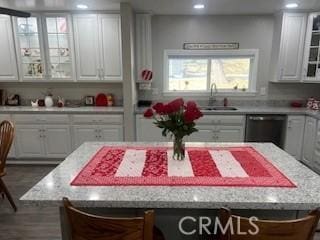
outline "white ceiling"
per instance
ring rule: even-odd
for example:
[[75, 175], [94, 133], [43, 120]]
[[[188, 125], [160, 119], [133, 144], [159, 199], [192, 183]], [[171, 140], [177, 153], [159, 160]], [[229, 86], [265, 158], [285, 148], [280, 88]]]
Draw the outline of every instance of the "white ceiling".
[[[145, 12], [150, 11], [156, 14], [238, 14], [270, 14], [278, 11], [284, 8], [285, 4], [288, 3], [295, 2], [299, 4], [299, 9], [315, 11], [320, 9], [320, 0], [0, 0], [0, 6], [12, 8], [19, 10], [35, 10], [33, 11], [43, 10], [47, 11], [54, 10], [76, 10], [76, 5], [80, 3], [88, 5], [88, 10], [119, 10], [120, 2], [130, 2], [135, 10]], [[204, 10], [194, 10], [193, 5], [200, 2], [206, 6]]]

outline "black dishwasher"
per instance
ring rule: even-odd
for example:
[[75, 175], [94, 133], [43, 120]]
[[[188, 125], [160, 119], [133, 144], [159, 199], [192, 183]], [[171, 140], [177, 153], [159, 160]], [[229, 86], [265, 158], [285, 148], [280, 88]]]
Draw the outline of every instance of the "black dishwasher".
[[283, 148], [286, 122], [286, 115], [247, 115], [246, 127], [245, 136], [245, 142], [271, 142], [280, 147]]

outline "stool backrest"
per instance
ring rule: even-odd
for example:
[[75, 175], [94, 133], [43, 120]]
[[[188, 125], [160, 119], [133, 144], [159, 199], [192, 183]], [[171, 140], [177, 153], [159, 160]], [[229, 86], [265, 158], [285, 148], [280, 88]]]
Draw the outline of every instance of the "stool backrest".
[[67, 198], [64, 198], [63, 201], [67, 217], [69, 222], [71, 238], [73, 240], [93, 240], [91, 239], [100, 240], [153, 240], [154, 212], [152, 211], [148, 211], [143, 214], [145, 215], [141, 217], [129, 218], [115, 218], [105, 217], [89, 214], [81, 211], [73, 207], [73, 206]]
[[9, 152], [14, 138], [14, 126], [11, 122], [4, 120], [6, 121], [1, 122], [0, 127], [0, 173], [3, 173], [4, 171], [7, 158]]
[[[228, 226], [228, 219], [232, 218], [233, 234], [229, 227], [226, 234], [221, 234], [219, 238], [221, 240], [269, 240], [273, 239], [278, 240], [312, 240], [320, 217], [320, 212], [318, 209], [311, 212], [305, 217], [300, 219], [280, 221], [262, 220], [255, 220], [242, 217], [234, 215], [232, 215], [230, 210], [226, 209], [221, 209], [219, 218], [223, 226]], [[257, 226], [253, 227], [252, 223], [253, 223]], [[249, 234], [252, 233], [258, 233], [256, 234]], [[230, 227], [230, 221], [229, 224]]]

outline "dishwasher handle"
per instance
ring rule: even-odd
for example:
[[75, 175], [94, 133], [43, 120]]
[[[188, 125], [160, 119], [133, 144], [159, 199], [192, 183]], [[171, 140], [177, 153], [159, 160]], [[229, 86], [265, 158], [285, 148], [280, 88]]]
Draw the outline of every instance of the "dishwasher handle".
[[279, 116], [251, 116], [250, 115], [249, 120], [254, 121], [282, 121], [286, 118], [285, 117]]

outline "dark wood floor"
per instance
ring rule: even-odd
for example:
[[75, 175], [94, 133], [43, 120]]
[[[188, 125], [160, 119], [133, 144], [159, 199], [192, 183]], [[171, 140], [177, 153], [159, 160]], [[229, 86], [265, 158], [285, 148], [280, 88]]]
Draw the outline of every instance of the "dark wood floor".
[[[7, 169], [8, 174], [4, 179], [4, 180], [13, 196], [18, 207], [18, 212], [14, 213], [6, 198], [5, 200], [0, 199], [0, 240], [61, 240], [60, 232], [59, 213], [58, 209], [54, 207], [48, 208], [35, 207], [31, 206], [26, 206], [17, 200], [29, 189], [55, 167], [49, 166], [8, 166]], [[320, 240], [320, 236], [319, 232], [314, 240]]]
[[59, 220], [59, 210], [56, 208], [45, 208], [25, 206], [18, 200], [22, 195], [55, 167], [49, 166], [8, 166], [7, 169], [8, 174], [3, 178], [18, 207], [18, 212], [14, 213], [6, 198], [5, 200], [0, 199], [0, 240], [60, 240], [61, 238]]

